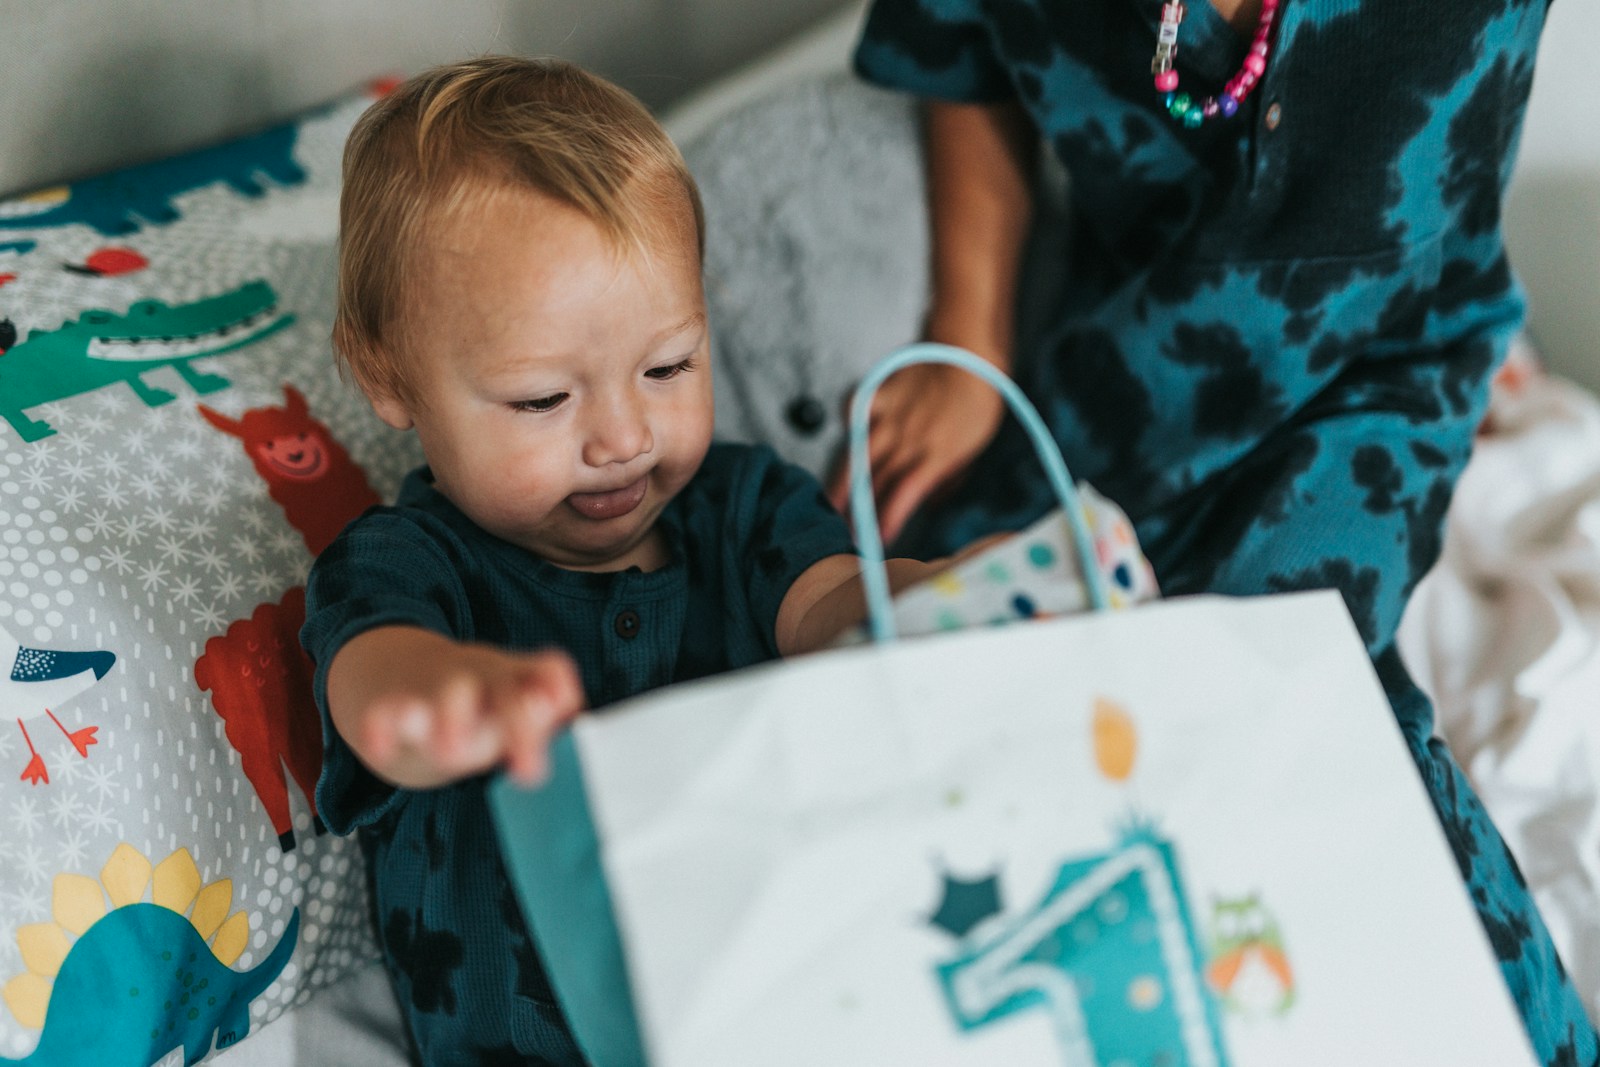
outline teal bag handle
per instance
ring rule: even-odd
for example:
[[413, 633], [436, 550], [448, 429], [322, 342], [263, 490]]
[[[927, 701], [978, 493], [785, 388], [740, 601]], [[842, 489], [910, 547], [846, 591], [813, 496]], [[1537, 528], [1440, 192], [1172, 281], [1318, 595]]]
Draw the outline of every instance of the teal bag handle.
[[871, 634], [875, 641], [891, 641], [896, 635], [882, 542], [870, 477], [868, 447], [871, 402], [879, 387], [893, 374], [913, 364], [944, 363], [968, 371], [996, 389], [1027, 432], [1068, 521], [1092, 609], [1099, 612], [1109, 607], [1108, 587], [1097, 561], [1094, 543], [1078, 494], [1059, 449], [1032, 403], [1009, 377], [978, 356], [957, 347], [933, 343], [917, 343], [897, 349], [877, 363], [861, 381], [852, 399], [849, 416], [850, 507], [859, 543]]

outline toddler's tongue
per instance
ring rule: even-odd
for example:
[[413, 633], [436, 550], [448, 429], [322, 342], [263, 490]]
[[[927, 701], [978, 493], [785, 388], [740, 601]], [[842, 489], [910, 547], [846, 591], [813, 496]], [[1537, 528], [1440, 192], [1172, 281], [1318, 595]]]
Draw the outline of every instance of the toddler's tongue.
[[643, 476], [635, 482], [618, 490], [595, 493], [575, 493], [568, 496], [567, 502], [584, 517], [595, 520], [606, 520], [623, 516], [633, 511], [641, 503], [647, 488], [647, 476]]

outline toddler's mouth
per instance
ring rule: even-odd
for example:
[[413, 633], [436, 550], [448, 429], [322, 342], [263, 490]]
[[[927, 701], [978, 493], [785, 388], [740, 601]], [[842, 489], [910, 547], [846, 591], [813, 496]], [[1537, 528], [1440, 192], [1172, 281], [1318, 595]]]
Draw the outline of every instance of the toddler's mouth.
[[648, 485], [648, 474], [629, 485], [619, 489], [603, 492], [569, 494], [566, 502], [583, 517], [593, 520], [609, 520], [627, 515], [639, 506], [645, 496]]

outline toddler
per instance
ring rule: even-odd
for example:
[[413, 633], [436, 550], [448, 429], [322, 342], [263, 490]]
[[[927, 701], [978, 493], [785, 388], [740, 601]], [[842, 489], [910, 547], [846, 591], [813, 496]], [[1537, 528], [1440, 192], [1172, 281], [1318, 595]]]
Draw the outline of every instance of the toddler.
[[[810, 477], [765, 449], [713, 443], [711, 367], [700, 263], [703, 223], [697, 191], [676, 148], [636, 99], [566, 63], [493, 57], [435, 69], [409, 80], [370, 108], [351, 133], [344, 160], [335, 351], [382, 420], [417, 433], [428, 464], [406, 478], [395, 506], [368, 510], [321, 555], [310, 576], [303, 642], [312, 659], [327, 745], [317, 807], [335, 833], [361, 832], [384, 956], [417, 1048], [426, 1063], [583, 1063], [502, 868], [484, 796], [487, 773], [501, 767], [528, 783], [543, 777], [548, 740], [586, 704], [595, 708], [648, 689], [819, 647], [865, 614], [849, 530]], [[931, 574], [937, 566], [896, 559], [890, 580], [897, 588]]]

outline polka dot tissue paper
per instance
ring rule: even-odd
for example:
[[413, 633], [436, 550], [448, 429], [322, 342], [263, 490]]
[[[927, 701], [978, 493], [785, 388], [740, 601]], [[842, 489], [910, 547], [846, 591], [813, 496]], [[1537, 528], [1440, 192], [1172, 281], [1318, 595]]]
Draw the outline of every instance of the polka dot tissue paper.
[[[893, 600], [894, 629], [899, 636], [915, 636], [1074, 614], [1089, 609], [1090, 600], [1066, 516], [1058, 508], [1023, 531], [987, 545], [934, 578], [905, 590]], [[1125, 608], [1160, 597], [1156, 577], [1140, 547], [1133, 526], [1120, 507], [1085, 483], [1078, 483], [1077, 494], [1111, 609]], [[838, 648], [867, 642], [867, 628], [861, 625], [834, 642]]]
[[391, 491], [418, 457], [337, 380], [330, 353], [339, 162], [344, 136], [373, 96], [363, 92], [281, 127], [198, 152], [0, 203], [0, 1057], [48, 1065], [194, 1062], [239, 1040], [374, 956], [357, 844], [325, 835], [313, 804], [323, 742], [297, 633], [304, 614], [303, 583], [313, 557], [347, 521]]

